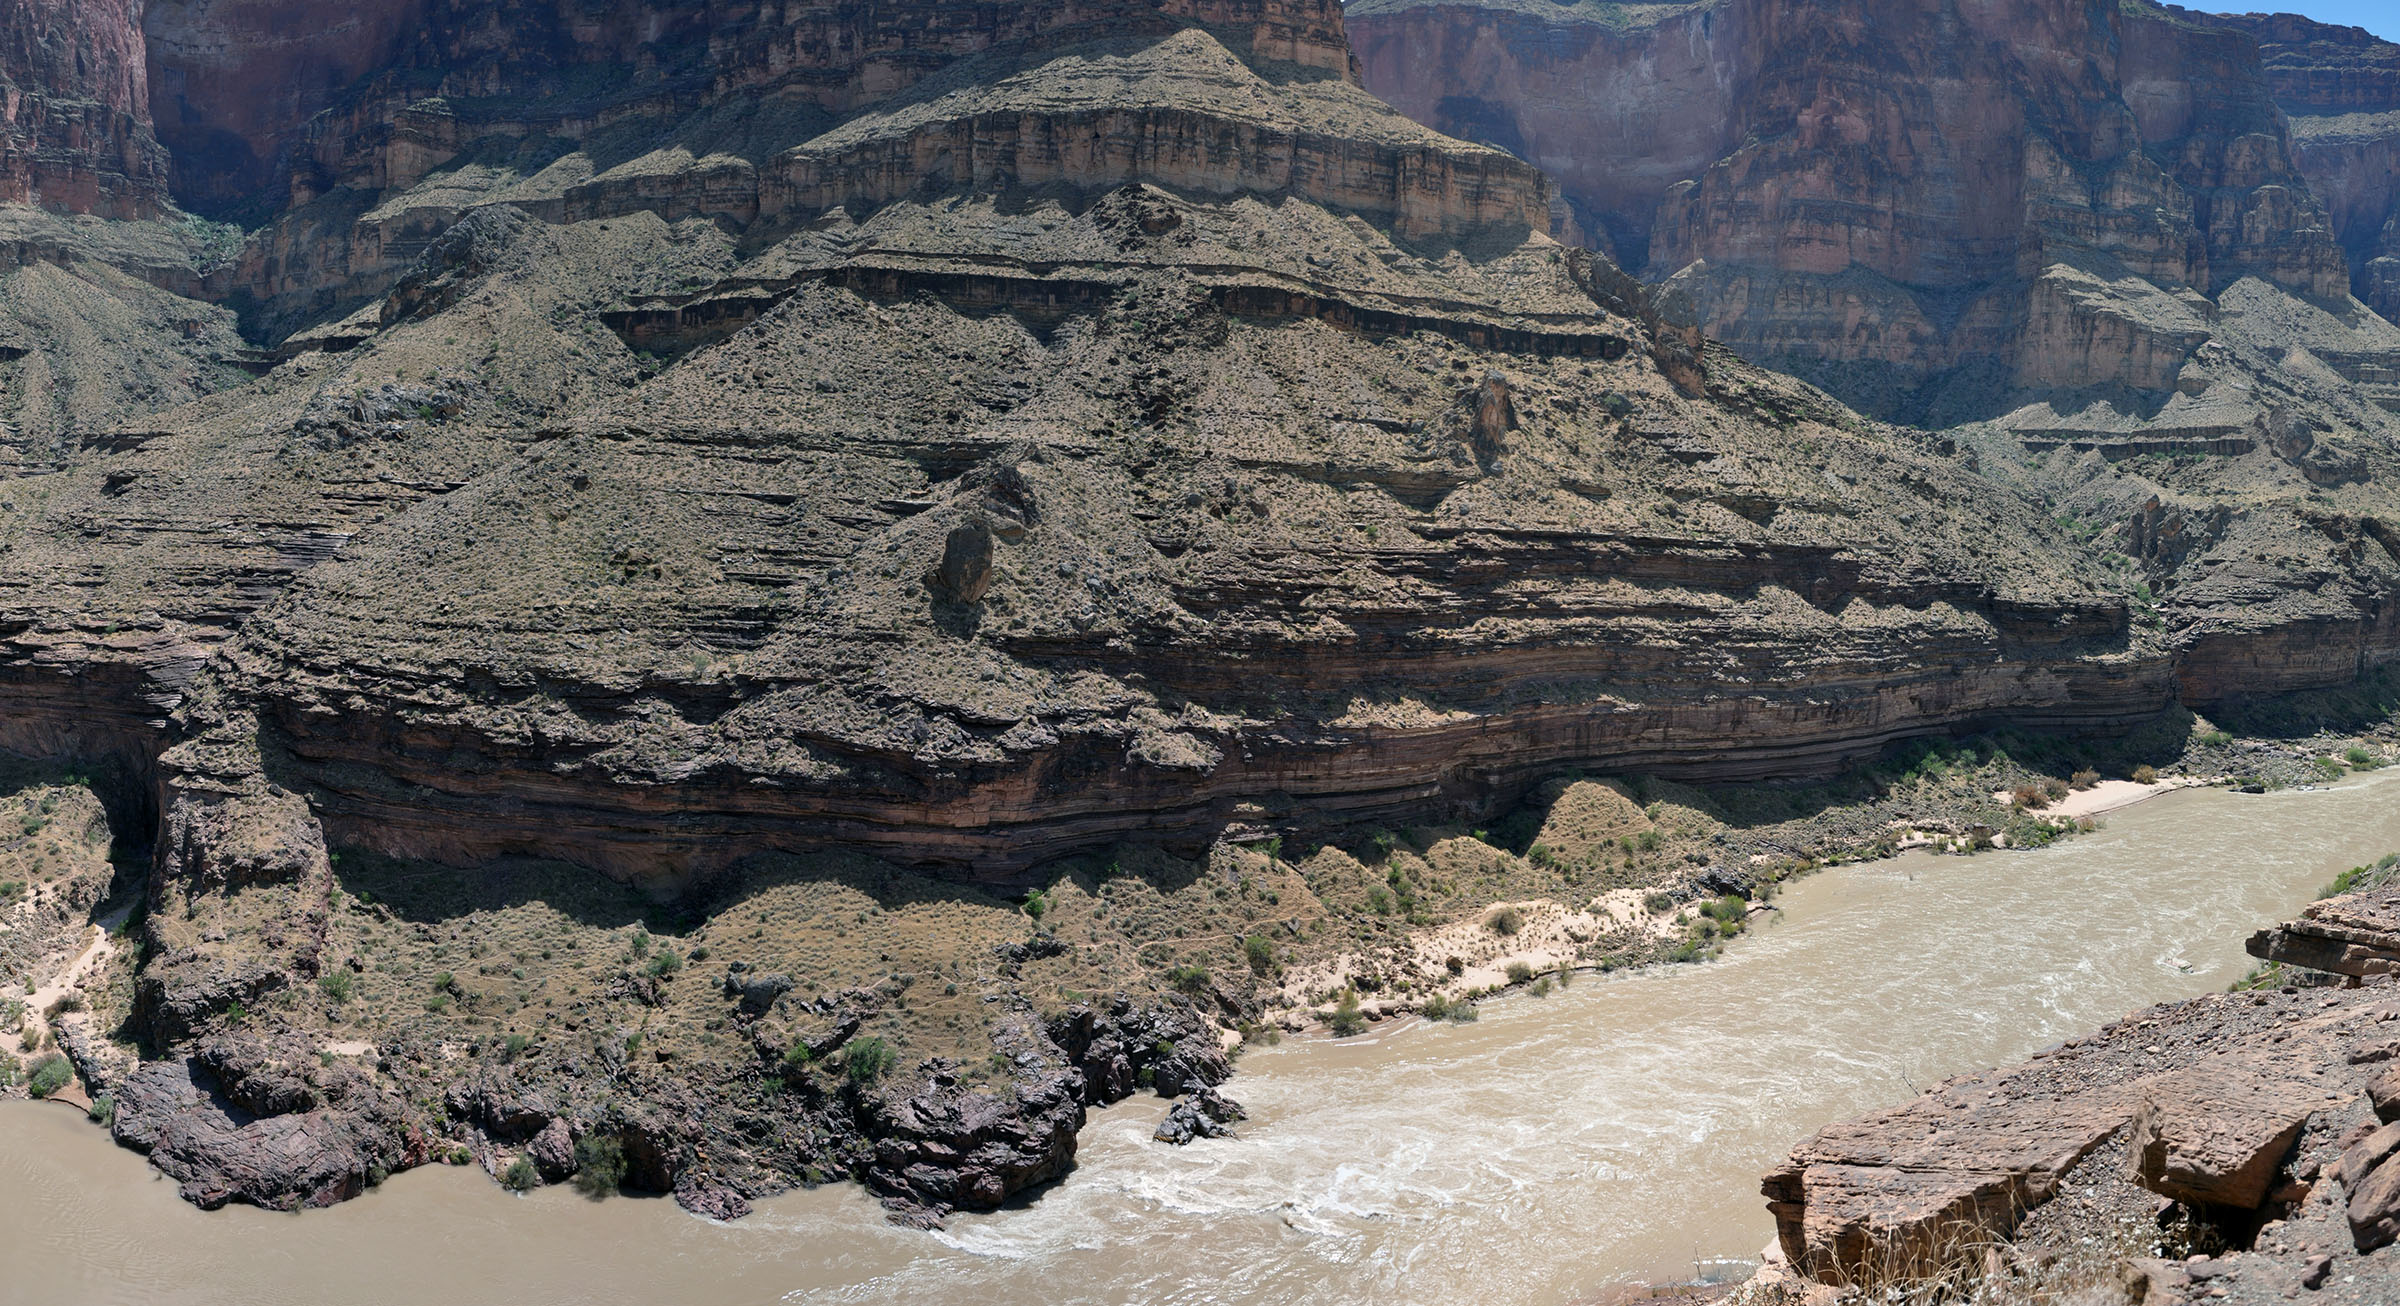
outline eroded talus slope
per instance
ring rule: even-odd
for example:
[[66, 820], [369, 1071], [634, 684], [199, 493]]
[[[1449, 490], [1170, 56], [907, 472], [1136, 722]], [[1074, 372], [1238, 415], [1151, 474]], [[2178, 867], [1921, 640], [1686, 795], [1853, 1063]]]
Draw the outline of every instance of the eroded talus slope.
[[[236, 657], [280, 747], [338, 778], [325, 810], [352, 837], [452, 859], [548, 845], [631, 875], [682, 875], [763, 848], [833, 840], [999, 876], [1095, 839], [1207, 837], [1231, 822], [1310, 830], [1494, 797], [1568, 762], [1734, 778], [1824, 770], [1913, 731], [1999, 715], [2030, 721], [2130, 719], [2164, 705], [2166, 662], [2131, 633], [2121, 601], [2089, 583], [2034, 510], [1790, 384], [1720, 359], [1710, 395], [1681, 396], [1650, 356], [1647, 328], [1592, 301], [1589, 260], [1520, 228], [1516, 246], [1457, 261], [1437, 285], [1389, 238], [1295, 203], [1200, 205], [1134, 187], [1078, 213], [1047, 205], [1013, 216], [978, 201], [887, 208], [861, 229], [825, 228], [771, 256], [792, 288], [756, 322], [562, 430], [533, 454], [347, 547], [247, 632]], [[1310, 265], [1375, 269], [1383, 290], [1238, 266], [1261, 238]], [[1341, 325], [1342, 314], [1415, 311], [1416, 330], [1378, 338]]]

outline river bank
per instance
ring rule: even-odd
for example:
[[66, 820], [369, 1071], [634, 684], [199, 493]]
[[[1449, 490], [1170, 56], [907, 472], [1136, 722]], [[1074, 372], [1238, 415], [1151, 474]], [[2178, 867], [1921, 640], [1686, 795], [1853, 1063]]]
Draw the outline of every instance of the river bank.
[[[1956, 1071], [2007, 1062], [2163, 999], [2220, 990], [2247, 970], [2240, 934], [2292, 911], [2337, 870], [2400, 843], [2388, 773], [2314, 793], [2179, 792], [2123, 811], [2093, 835], [2008, 857], [1908, 857], [1814, 874], [1784, 891], [1784, 918], [1709, 965], [1644, 970], [1489, 1005], [1474, 1025], [1384, 1022], [1354, 1040], [1297, 1039], [1248, 1053], [1238, 1085], [1253, 1114], [1237, 1138], [1170, 1148], [1149, 1141], [1162, 1105], [1143, 1098], [1093, 1111], [1071, 1176], [1007, 1210], [957, 1217], [936, 1235], [890, 1227], [860, 1189], [840, 1184], [768, 1199], [736, 1223], [694, 1222], [659, 1200], [591, 1202], [562, 1186], [512, 1198], [479, 1175], [442, 1166], [399, 1174], [355, 1202], [307, 1215], [308, 1239], [283, 1215], [239, 1209], [200, 1213], [65, 1109], [17, 1103], [0, 1113], [1, 1132], [32, 1110], [56, 1111], [58, 1143], [0, 1132], [0, 1192], [25, 1217], [0, 1234], [13, 1282], [60, 1300], [228, 1300], [260, 1262], [286, 1270], [291, 1301], [484, 1301], [937, 1302], [1406, 1302], [1498, 1297], [1540, 1305], [1584, 1301], [1611, 1285], [1740, 1272], [1774, 1233], [1756, 1179], [1813, 1128], [1906, 1100]], [[127, 1257], [114, 1230], [145, 1229], [145, 1255]], [[143, 1268], [169, 1265], [182, 1277], [161, 1287]], [[59, 1205], [15, 1199], [67, 1185]]]

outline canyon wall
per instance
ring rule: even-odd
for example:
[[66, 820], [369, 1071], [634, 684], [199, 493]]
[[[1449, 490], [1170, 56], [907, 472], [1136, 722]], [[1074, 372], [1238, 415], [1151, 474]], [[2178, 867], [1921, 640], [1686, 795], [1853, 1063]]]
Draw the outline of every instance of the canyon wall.
[[1891, 393], [1954, 377], [1991, 411], [2001, 391], [2112, 388], [2163, 393], [2206, 334], [2206, 299], [2251, 276], [2315, 304], [2345, 301], [2351, 278], [2324, 207], [2306, 181], [2255, 45], [2246, 34], [2142, 6], [1960, 3], [1948, 0], [1869, 6], [1850, 0], [1721, 0], [1628, 18], [1612, 8], [1367, 0], [1351, 16], [1369, 86], [1436, 128], [1496, 143], [1546, 168], [1624, 257], [1687, 298], [1704, 329], [1750, 356], [1797, 368], [1858, 401], [1898, 409]]
[[2400, 319], [2400, 46], [2359, 29], [2323, 24], [2290, 14], [2200, 16], [2179, 11], [2179, 16], [2243, 30], [2258, 42], [2272, 94], [2290, 121], [2299, 166], [2329, 212], [2351, 268], [2354, 294], [2388, 318]]
[[168, 156], [150, 132], [144, 43], [140, 26], [141, 0], [9, 0], [0, 6], [0, 203], [26, 203], [56, 212], [93, 214], [109, 218], [137, 218], [155, 215], [167, 196]]

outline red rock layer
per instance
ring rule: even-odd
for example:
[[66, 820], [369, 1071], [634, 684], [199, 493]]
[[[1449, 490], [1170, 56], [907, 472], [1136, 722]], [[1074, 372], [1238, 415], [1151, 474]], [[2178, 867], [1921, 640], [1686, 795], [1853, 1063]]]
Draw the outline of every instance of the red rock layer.
[[30, 203], [57, 212], [129, 219], [157, 213], [166, 195], [167, 158], [150, 132], [138, 0], [0, 0], [0, 203]]

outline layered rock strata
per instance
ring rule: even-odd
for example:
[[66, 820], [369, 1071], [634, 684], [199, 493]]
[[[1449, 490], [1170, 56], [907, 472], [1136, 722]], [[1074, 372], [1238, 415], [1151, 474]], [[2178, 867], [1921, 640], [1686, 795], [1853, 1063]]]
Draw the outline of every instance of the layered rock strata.
[[139, 0], [10, 0], [0, 7], [0, 203], [28, 204], [53, 211], [122, 219], [156, 216], [166, 200], [169, 158], [152, 133], [147, 97], [146, 60]]
[[1351, 15], [1369, 85], [1424, 123], [1502, 146], [1554, 172], [1579, 212], [1652, 280], [1671, 279], [1707, 331], [1753, 357], [1799, 368], [1859, 400], [1925, 413], [1926, 398], [1905, 393], [1940, 377], [1959, 400], [1988, 388], [2165, 390], [2210, 329], [2208, 299], [2248, 276], [2319, 304], [2346, 300], [2349, 278], [2323, 206], [2302, 174], [2255, 45], [2245, 35], [2147, 7], [1900, 5], [1739, 0], [1642, 8], [1369, 0]]
[[2178, 10], [2178, 17], [2238, 28], [2257, 40], [2271, 91], [2290, 122], [2297, 164], [2328, 212], [2351, 268], [2353, 293], [2385, 317], [2400, 321], [2400, 46], [2359, 29], [2320, 23], [2292, 14], [2201, 16]]

